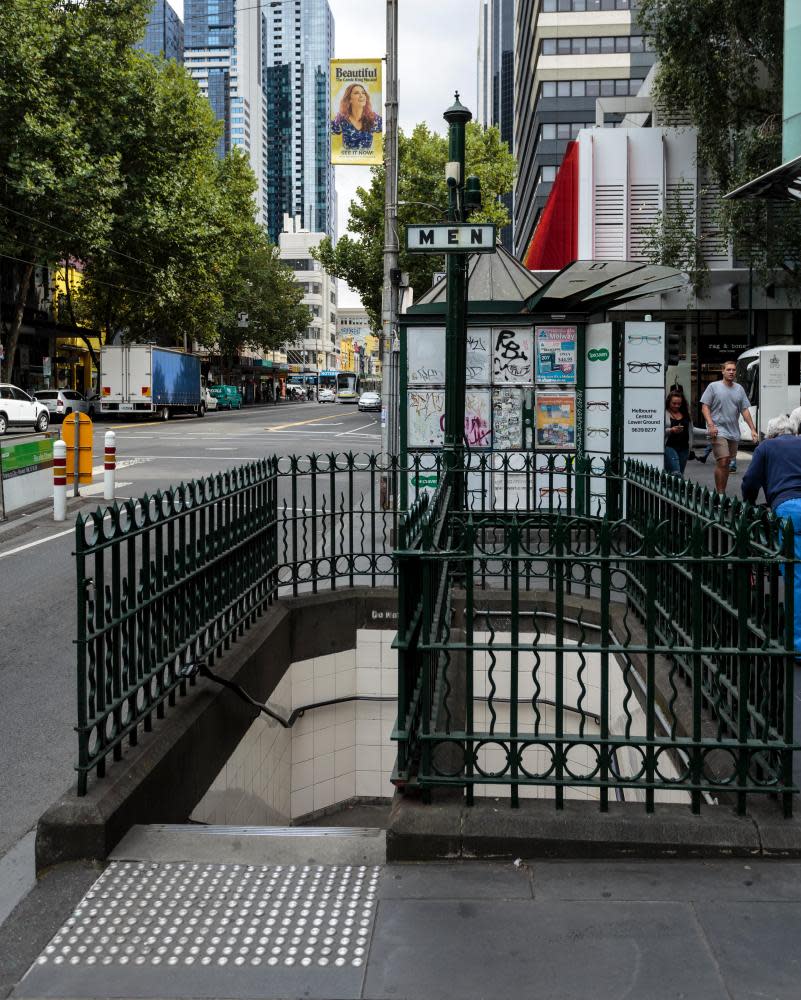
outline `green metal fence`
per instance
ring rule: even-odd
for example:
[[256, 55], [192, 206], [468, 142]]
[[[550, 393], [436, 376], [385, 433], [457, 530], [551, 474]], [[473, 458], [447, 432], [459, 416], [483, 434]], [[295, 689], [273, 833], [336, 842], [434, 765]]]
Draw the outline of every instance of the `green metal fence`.
[[[782, 570], [793, 559], [791, 534], [782, 540], [779, 522], [768, 512], [726, 499], [643, 466], [630, 465], [622, 475], [582, 462], [567, 474], [565, 508], [450, 511], [445, 485], [404, 517], [399, 537], [399, 672], [397, 785], [465, 787], [468, 803], [478, 794], [508, 794], [514, 807], [522, 795], [549, 795], [560, 808], [566, 795], [596, 798], [605, 810], [611, 797], [641, 799], [650, 812], [659, 800], [686, 801], [698, 812], [703, 800], [731, 795], [742, 813], [748, 794], [772, 793], [791, 813], [793, 729], [793, 587], [783, 587]], [[605, 508], [624, 507], [624, 517], [607, 517]]]
[[[641, 796], [650, 809], [666, 792], [687, 797], [697, 810], [704, 796], [734, 792], [741, 809], [748, 793], [773, 791], [790, 810], [792, 727], [792, 588], [783, 589], [781, 568], [793, 555], [773, 516], [638, 466], [619, 474], [598, 460], [475, 453], [466, 456], [465, 510], [454, 514], [453, 493], [435, 456], [411, 456], [408, 468], [372, 455], [328, 455], [271, 459], [106, 508], [77, 521], [78, 790], [84, 795], [91, 772], [98, 774], [192, 686], [183, 669], [201, 659], [210, 664], [280, 596], [362, 585], [399, 586], [397, 784], [464, 786], [467, 797], [506, 789], [513, 799], [545, 788], [558, 802], [584, 788], [605, 807], [610, 796]], [[381, 508], [380, 481], [386, 470], [397, 496], [399, 477], [406, 477], [414, 502], [406, 514]]]

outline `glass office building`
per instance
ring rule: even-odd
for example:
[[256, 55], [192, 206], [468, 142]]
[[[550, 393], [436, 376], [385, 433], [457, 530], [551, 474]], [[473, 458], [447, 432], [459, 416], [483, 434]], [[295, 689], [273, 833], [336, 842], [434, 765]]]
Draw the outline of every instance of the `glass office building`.
[[302, 228], [311, 232], [335, 235], [336, 205], [333, 168], [330, 163], [328, 123], [329, 64], [334, 50], [334, 20], [327, 0], [263, 0], [264, 24], [263, 42], [264, 94], [266, 113], [265, 142], [265, 207], [267, 228], [274, 241], [282, 231], [284, 214], [298, 219]]
[[258, 4], [251, 0], [184, 0], [184, 30], [185, 37], [184, 64], [206, 97], [223, 128], [218, 145], [218, 154], [223, 157], [231, 148], [239, 147], [247, 154], [258, 183], [256, 196], [257, 220], [265, 222], [265, 190], [266, 168], [264, 160], [266, 126], [264, 114], [263, 36], [266, 19]]
[[[498, 126], [502, 141], [507, 143], [510, 151], [514, 153], [514, 49], [515, 5], [514, 0], [481, 0], [479, 11], [478, 76], [477, 99], [477, 121], [485, 127]], [[511, 222], [501, 230], [501, 240], [506, 249], [513, 251]], [[513, 214], [513, 196], [511, 192], [502, 198], [511, 219]]]
[[154, 0], [149, 16], [144, 37], [134, 47], [143, 50], [152, 55], [174, 60], [179, 63], [183, 63], [184, 41], [184, 24], [179, 16], [166, 0]]

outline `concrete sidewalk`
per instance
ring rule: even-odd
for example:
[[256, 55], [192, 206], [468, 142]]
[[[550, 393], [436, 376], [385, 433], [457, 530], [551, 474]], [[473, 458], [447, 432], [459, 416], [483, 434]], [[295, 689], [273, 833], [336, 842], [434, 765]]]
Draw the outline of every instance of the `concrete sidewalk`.
[[593, 861], [383, 865], [315, 864], [301, 852], [295, 864], [208, 863], [204, 861], [115, 861], [81, 900], [97, 872], [74, 865], [49, 872], [0, 930], [0, 996], [30, 997], [155, 997], [366, 998], [373, 1000], [518, 1000], [522, 997], [610, 1000], [622, 998], [797, 998], [801, 993], [801, 966], [797, 945], [801, 929], [801, 863], [782, 861]]

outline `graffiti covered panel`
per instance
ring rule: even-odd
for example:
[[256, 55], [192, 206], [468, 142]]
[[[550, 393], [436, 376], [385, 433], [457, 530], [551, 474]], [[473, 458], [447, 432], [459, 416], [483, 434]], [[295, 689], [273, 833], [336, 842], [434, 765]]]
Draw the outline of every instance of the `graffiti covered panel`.
[[492, 329], [493, 365], [493, 383], [498, 384], [530, 384], [533, 380], [533, 330], [529, 327], [501, 327]]
[[444, 390], [414, 389], [407, 392], [407, 445], [413, 448], [442, 447], [443, 439], [445, 395]]

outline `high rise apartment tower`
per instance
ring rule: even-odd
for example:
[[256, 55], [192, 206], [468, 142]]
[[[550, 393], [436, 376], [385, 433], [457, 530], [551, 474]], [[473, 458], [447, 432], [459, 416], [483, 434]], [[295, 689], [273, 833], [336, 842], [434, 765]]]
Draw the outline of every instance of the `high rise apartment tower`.
[[514, 205], [514, 247], [517, 257], [524, 258], [569, 140], [576, 138], [580, 128], [594, 125], [596, 98], [635, 96], [655, 58], [636, 21], [636, 0], [520, 0], [516, 7], [515, 44], [515, 152], [519, 163]]
[[180, 17], [166, 0], [154, 0], [149, 16], [144, 37], [133, 47], [143, 50], [152, 55], [174, 60], [179, 63], [183, 63], [184, 37], [184, 26]]
[[299, 219], [303, 229], [334, 236], [336, 222], [336, 200], [333, 168], [330, 163], [328, 120], [329, 94], [329, 65], [334, 49], [334, 23], [328, 0], [262, 0], [264, 16], [263, 55], [266, 120], [266, 221], [270, 237], [276, 241], [283, 228], [284, 215]]
[[[514, 50], [515, 6], [514, 0], [481, 0], [479, 11], [477, 121], [485, 127], [495, 126], [499, 128], [502, 140], [508, 144], [510, 151], [514, 152]], [[511, 251], [512, 247], [512, 224], [503, 228], [501, 235], [503, 244]], [[511, 219], [512, 215], [512, 193], [503, 198]]]
[[259, 6], [251, 0], [184, 0], [185, 65], [210, 103], [215, 115], [224, 127], [218, 146], [218, 154], [222, 156], [233, 147], [240, 147], [246, 152], [258, 183], [256, 198], [257, 220], [265, 222], [265, 167], [264, 162], [265, 132], [262, 60], [262, 37], [265, 19]]

